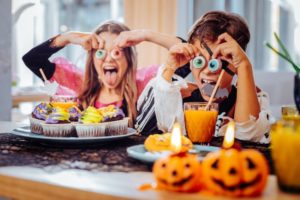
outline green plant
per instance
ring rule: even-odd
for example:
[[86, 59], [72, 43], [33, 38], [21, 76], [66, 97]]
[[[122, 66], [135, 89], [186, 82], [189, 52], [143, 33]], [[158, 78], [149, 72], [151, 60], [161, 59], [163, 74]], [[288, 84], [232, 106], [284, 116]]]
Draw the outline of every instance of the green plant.
[[297, 74], [300, 74], [300, 66], [295, 63], [291, 57], [288, 51], [282, 42], [279, 37], [275, 32], [274, 35], [280, 47], [283, 51], [284, 52], [281, 52], [273, 47], [269, 42], [266, 42], [265, 45], [280, 56], [281, 57], [290, 63], [293, 67]]

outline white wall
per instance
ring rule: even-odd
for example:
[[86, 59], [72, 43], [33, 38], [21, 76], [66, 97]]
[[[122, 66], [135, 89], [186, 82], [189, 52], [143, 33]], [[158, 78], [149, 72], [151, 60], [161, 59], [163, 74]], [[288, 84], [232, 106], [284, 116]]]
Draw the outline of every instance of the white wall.
[[259, 71], [255, 71], [254, 73], [256, 85], [263, 90], [269, 94], [270, 98], [270, 103], [273, 114], [276, 118], [280, 118], [281, 114], [281, 106], [284, 105], [288, 105], [295, 104], [294, 101], [293, 95], [294, 81], [294, 77], [295, 73], [291, 72], [273, 72]]
[[11, 1], [4, 0], [0, 0], [0, 17], [1, 21], [0, 26], [0, 78], [0, 87], [1, 85], [0, 94], [0, 120], [7, 120], [5, 121], [11, 120], [11, 109], [12, 105], [11, 88], [11, 33], [12, 35], [11, 26]]

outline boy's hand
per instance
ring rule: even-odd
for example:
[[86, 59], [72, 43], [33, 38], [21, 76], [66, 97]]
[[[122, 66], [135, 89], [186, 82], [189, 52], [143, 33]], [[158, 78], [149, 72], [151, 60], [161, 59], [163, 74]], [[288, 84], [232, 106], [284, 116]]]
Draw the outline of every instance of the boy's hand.
[[236, 68], [238, 68], [241, 64], [245, 62], [249, 62], [247, 55], [237, 42], [237, 41], [232, 38], [228, 33], [224, 33], [220, 35], [219, 36], [217, 41], [218, 45], [217, 47], [216, 47], [212, 56], [212, 58], [219, 58], [225, 60], [231, 64]]
[[147, 30], [134, 30], [130, 31], [124, 31], [120, 33], [117, 37], [114, 42], [114, 44], [116, 47], [123, 48], [136, 45], [142, 42], [147, 40]]
[[169, 68], [175, 70], [189, 62], [190, 60], [197, 56], [199, 51], [196, 47], [191, 44], [187, 43], [178, 43], [170, 48], [166, 64], [166, 68]]

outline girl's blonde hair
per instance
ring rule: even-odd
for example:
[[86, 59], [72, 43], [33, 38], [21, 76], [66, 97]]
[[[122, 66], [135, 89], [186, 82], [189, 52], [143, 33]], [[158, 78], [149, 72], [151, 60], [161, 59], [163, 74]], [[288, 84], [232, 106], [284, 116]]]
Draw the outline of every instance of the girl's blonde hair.
[[[123, 49], [125, 57], [127, 61], [128, 67], [121, 82], [121, 92], [123, 97], [125, 98], [127, 111], [126, 109], [125, 111], [130, 119], [129, 123], [132, 127], [137, 114], [136, 108], [137, 94], [136, 78], [137, 60], [137, 56], [136, 52], [135, 47], [128, 47]], [[96, 100], [99, 95], [102, 84], [101, 80], [98, 79], [98, 75], [95, 68], [93, 60], [93, 51], [89, 51], [87, 56], [84, 81], [81, 91], [78, 97], [84, 109], [90, 106], [94, 106]], [[106, 32], [119, 35], [121, 32], [130, 30], [128, 27], [121, 23], [114, 21], [107, 21], [98, 27], [94, 32], [94, 33], [98, 35], [103, 32]]]

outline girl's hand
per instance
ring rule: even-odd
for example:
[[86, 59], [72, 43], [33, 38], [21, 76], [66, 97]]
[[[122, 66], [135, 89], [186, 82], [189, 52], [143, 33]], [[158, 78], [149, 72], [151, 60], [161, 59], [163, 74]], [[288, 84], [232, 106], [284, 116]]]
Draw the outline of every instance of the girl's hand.
[[134, 30], [130, 31], [124, 31], [120, 33], [116, 39], [115, 38], [114, 44], [116, 47], [123, 48], [136, 45], [142, 42], [147, 40], [147, 35], [148, 31], [146, 30]]
[[71, 34], [70, 41], [71, 43], [81, 45], [85, 50], [89, 51], [93, 49], [102, 49], [104, 46], [104, 42], [102, 38], [101, 40], [101, 37], [94, 33], [87, 33], [78, 32]]
[[72, 32], [67, 32], [55, 38], [54, 43], [53, 45], [58, 46], [64, 46], [71, 43], [72, 44], [76, 44], [82, 46], [85, 50], [89, 51], [93, 49], [100, 49], [104, 47], [104, 40], [99, 36], [94, 33], [73, 32]]
[[199, 51], [196, 47], [191, 44], [187, 43], [178, 43], [170, 48], [167, 61], [166, 64], [166, 68], [170, 68], [174, 70], [174, 71], [179, 68], [179, 67], [184, 65], [190, 61], [192, 59], [197, 56]]
[[237, 41], [232, 38], [228, 33], [224, 33], [220, 35], [219, 36], [217, 41], [218, 45], [214, 51], [212, 58], [219, 58], [225, 60], [231, 64], [236, 68], [237, 68], [246, 62], [249, 63], [248, 57], [244, 51], [237, 42]]

